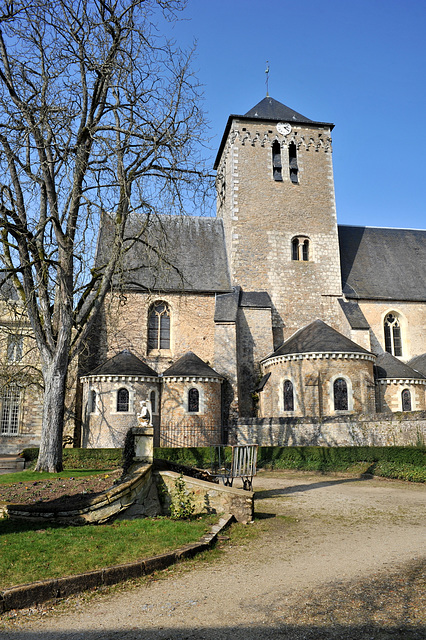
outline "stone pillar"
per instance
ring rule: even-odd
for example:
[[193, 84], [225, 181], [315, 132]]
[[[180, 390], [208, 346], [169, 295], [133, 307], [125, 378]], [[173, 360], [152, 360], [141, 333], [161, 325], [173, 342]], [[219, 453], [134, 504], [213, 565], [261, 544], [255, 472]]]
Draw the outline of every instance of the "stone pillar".
[[135, 454], [133, 458], [134, 462], [140, 462], [150, 464], [153, 462], [153, 444], [154, 430], [152, 426], [146, 425], [148, 426], [135, 427], [131, 430], [134, 440], [134, 446]]

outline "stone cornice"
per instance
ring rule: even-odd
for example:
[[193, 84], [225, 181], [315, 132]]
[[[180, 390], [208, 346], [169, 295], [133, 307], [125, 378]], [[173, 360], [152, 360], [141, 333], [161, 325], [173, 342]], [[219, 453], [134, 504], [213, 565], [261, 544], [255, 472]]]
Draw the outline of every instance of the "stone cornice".
[[161, 379], [165, 381], [176, 382], [214, 382], [223, 383], [223, 378], [215, 377], [211, 376], [163, 376]]
[[376, 380], [376, 384], [385, 385], [395, 384], [402, 385], [426, 385], [426, 379], [422, 379], [416, 378], [417, 379], [403, 378], [381, 378]]
[[159, 378], [156, 376], [146, 376], [124, 375], [92, 375], [88, 374], [90, 375], [81, 376], [80, 379], [81, 382], [140, 382], [158, 382]]
[[263, 367], [274, 365], [283, 362], [302, 360], [362, 360], [374, 362], [376, 358], [373, 354], [355, 353], [333, 352], [321, 352], [317, 353], [314, 352], [310, 353], [288, 354], [269, 357], [262, 361]]

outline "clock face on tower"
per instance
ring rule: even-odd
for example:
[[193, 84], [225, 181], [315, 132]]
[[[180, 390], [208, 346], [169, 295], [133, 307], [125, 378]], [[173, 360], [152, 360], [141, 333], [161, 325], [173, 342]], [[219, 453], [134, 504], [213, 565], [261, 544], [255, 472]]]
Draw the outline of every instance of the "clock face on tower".
[[279, 134], [286, 136], [287, 135], [291, 132], [291, 126], [289, 123], [285, 123], [279, 122], [276, 127]]

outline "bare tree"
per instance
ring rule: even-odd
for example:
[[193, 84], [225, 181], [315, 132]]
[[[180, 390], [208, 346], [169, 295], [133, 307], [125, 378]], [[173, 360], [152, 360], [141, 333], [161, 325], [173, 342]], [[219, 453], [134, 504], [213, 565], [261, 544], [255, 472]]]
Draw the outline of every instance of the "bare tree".
[[[79, 354], [105, 298], [123, 250], [123, 239], [129, 215], [137, 211], [149, 217], [159, 211], [178, 212], [190, 195], [196, 197], [203, 177], [197, 149], [205, 120], [199, 106], [199, 88], [190, 68], [191, 56], [161, 36], [155, 21], [176, 19], [176, 12], [183, 8], [183, 0], [12, 0], [3, 0], [0, 23], [0, 228], [3, 251], [3, 268], [25, 306], [40, 355], [44, 387], [43, 425], [37, 470], [59, 471], [62, 467], [62, 441], [66, 379], [70, 361]], [[94, 268], [94, 248], [103, 212], [114, 225], [113, 240], [106, 263]]]

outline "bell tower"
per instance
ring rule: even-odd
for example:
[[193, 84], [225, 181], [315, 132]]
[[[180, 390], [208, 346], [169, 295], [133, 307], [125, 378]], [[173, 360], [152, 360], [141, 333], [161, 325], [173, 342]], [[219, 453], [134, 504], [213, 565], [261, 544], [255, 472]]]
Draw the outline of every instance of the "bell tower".
[[332, 160], [331, 134], [333, 124], [313, 121], [268, 96], [243, 116], [231, 115], [228, 120], [215, 163], [217, 174], [217, 216], [223, 219], [232, 283], [241, 287], [243, 291], [268, 291], [273, 304], [273, 320], [274, 342], [276, 346], [295, 331], [318, 318], [342, 332], [344, 324], [337, 298], [342, 295]]

